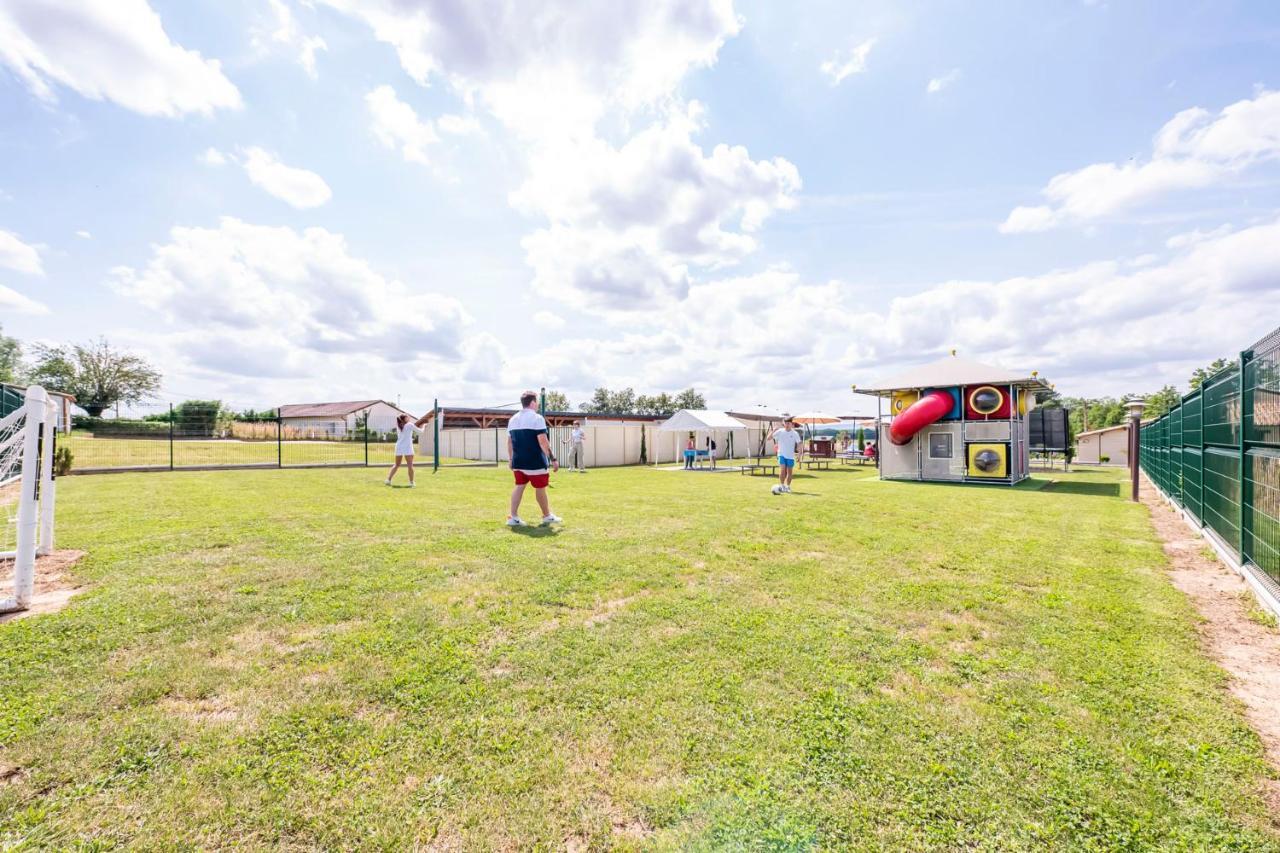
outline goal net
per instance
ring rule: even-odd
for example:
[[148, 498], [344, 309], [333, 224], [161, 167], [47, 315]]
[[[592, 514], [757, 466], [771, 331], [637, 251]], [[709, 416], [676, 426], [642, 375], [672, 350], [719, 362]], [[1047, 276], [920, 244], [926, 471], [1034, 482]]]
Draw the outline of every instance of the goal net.
[[0, 420], [0, 525], [0, 613], [27, 609], [33, 595], [36, 556], [52, 552], [55, 491], [53, 472], [54, 435], [57, 418], [56, 406], [41, 387], [33, 386], [27, 390], [23, 405]]

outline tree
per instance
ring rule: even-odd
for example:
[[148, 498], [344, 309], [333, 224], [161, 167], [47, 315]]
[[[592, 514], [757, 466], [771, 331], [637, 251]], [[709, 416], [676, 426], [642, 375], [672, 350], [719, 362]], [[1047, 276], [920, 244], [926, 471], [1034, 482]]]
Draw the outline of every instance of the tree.
[[52, 347], [36, 346], [35, 359], [29, 378], [33, 383], [76, 396], [76, 403], [94, 417], [100, 416], [105, 409], [119, 402], [131, 404], [150, 398], [159, 390], [161, 375], [143, 358], [112, 348], [104, 337], [94, 342]]
[[676, 396], [674, 400], [674, 406], [676, 410], [685, 409], [707, 409], [706, 398], [691, 387], [680, 392]]
[[554, 390], [549, 390], [545, 392], [545, 410], [549, 412], [567, 412], [572, 410], [568, 397], [563, 392]]
[[1143, 415], [1148, 418], [1159, 418], [1181, 403], [1181, 396], [1174, 386], [1166, 385], [1159, 391], [1145, 397], [1146, 407]]
[[21, 363], [22, 348], [18, 340], [4, 335], [0, 326], [0, 382], [18, 382]]
[[1234, 364], [1234, 360], [1222, 358], [1218, 358], [1205, 367], [1197, 368], [1192, 374], [1189, 381], [1190, 390], [1194, 391], [1200, 388], [1205, 380], [1224, 369]]

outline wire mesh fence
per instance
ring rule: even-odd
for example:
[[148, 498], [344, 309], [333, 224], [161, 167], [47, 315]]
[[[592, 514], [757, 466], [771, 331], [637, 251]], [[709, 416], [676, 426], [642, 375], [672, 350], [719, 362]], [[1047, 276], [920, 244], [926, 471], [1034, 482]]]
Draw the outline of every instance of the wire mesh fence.
[[226, 468], [389, 465], [394, 458], [395, 434], [367, 428], [357, 415], [325, 421], [292, 423], [288, 418], [263, 417], [253, 420], [237, 420], [215, 409], [187, 406], [148, 409], [141, 409], [124, 418], [74, 418], [70, 433], [61, 441], [72, 453], [72, 470], [81, 473], [130, 470], [168, 470]]
[[1280, 328], [1241, 353], [1234, 363], [1205, 380], [1200, 388], [1184, 397], [1179, 405], [1141, 430], [1140, 464], [1144, 472], [1164, 493], [1207, 529], [1241, 562], [1254, 567], [1280, 591]]

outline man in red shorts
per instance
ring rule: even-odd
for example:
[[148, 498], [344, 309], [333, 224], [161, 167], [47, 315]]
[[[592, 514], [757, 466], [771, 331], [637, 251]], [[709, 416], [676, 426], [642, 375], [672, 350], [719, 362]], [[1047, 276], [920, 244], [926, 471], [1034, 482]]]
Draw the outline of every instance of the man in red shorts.
[[533, 484], [537, 502], [543, 514], [542, 525], [548, 525], [563, 521], [551, 511], [546, 491], [549, 481], [548, 461], [554, 470], [558, 470], [558, 463], [551, 451], [546, 422], [536, 409], [537, 395], [529, 390], [520, 395], [521, 409], [508, 422], [508, 447], [510, 464], [516, 484], [511, 497], [510, 514], [506, 523], [512, 527], [523, 526], [519, 511], [526, 485]]

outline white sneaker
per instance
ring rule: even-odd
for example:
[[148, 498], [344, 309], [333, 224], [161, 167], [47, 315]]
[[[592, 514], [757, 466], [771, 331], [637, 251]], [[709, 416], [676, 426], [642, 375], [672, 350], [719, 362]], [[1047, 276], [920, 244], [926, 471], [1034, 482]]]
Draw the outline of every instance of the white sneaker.
[[542, 520], [542, 525], [548, 525], [556, 523], [560, 523], [564, 520], [554, 514], [546, 515]]
[[512, 527], [524, 526], [524, 522], [518, 517], [512, 516], [507, 519], [506, 524], [507, 526]]
[[386, 486], [391, 486], [393, 482], [389, 479], [388, 479], [384, 481]]
[[409, 485], [410, 488], [415, 488], [416, 486], [417, 485], [413, 482], [410, 482]]
[[791, 493], [792, 489], [791, 489], [790, 485], [784, 485], [783, 489], [785, 493]]

